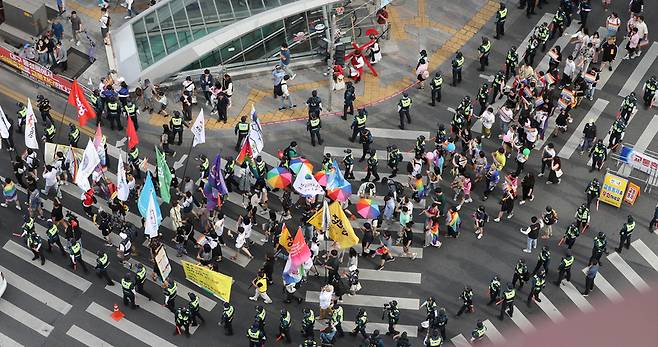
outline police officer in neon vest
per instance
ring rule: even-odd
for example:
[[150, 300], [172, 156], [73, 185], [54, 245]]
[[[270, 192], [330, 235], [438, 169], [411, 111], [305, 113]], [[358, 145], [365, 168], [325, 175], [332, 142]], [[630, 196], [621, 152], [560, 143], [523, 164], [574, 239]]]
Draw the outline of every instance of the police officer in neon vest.
[[140, 112], [138, 106], [134, 104], [133, 100], [129, 98], [126, 103], [126, 104], [123, 109], [125, 117], [130, 117], [134, 125], [135, 129], [135, 130], [139, 130], [138, 116]]
[[456, 54], [451, 63], [452, 69], [452, 75], [453, 77], [452, 86], [455, 86], [462, 81], [462, 70], [464, 62], [464, 57], [462, 53], [463, 52], [457, 51]]
[[443, 342], [442, 338], [439, 333], [438, 329], [434, 329], [431, 334], [432, 335], [428, 334], [425, 340], [425, 342], [424, 346], [427, 347], [436, 347], [440, 346]]
[[307, 123], [307, 130], [310, 134], [312, 146], [316, 146], [316, 137], [318, 144], [322, 145], [323, 141], [321, 137], [320, 130], [322, 126], [320, 118], [318, 113], [312, 113]]
[[191, 324], [192, 326], [196, 326], [198, 325], [197, 320], [198, 317], [202, 323], [205, 323], [205, 319], [201, 316], [200, 311], [200, 301], [199, 297], [195, 294], [191, 292], [188, 292], [188, 296], [190, 299], [190, 303], [189, 301], [188, 307], [190, 315]]
[[111, 130], [114, 130], [115, 123], [119, 131], [123, 130], [123, 126], [121, 125], [120, 116], [121, 111], [120, 106], [118, 102], [115, 97], [110, 97], [106, 103], [107, 113], [107, 117], [110, 123]]
[[234, 129], [234, 133], [239, 136], [238, 137], [235, 147], [235, 151], [239, 151], [241, 146], [244, 139], [248, 136], [250, 128], [250, 124], [247, 120], [246, 116], [242, 116], [240, 120], [236, 125]]
[[74, 238], [69, 239], [70, 246], [69, 244], [69, 253], [72, 267], [75, 271], [77, 269], [77, 265], [80, 264], [83, 269], [84, 273], [88, 273], [85, 263], [82, 259], [81, 253], [82, 249], [80, 242]]
[[178, 307], [175, 312], [175, 325], [176, 329], [173, 335], [180, 335], [184, 333], [186, 337], [190, 336], [189, 328], [190, 324], [190, 313], [188, 309], [184, 307]]
[[173, 116], [170, 120], [170, 127], [173, 135], [169, 139], [169, 144], [173, 144], [177, 134], [178, 136], [178, 141], [177, 145], [182, 145], [183, 127], [184, 126], [189, 128], [189, 124], [182, 118], [179, 111], [174, 111]]
[[436, 102], [441, 102], [441, 92], [443, 83], [443, 79], [441, 71], [435, 72], [435, 76], [430, 83], [431, 90], [431, 94], [432, 102], [429, 104], [434, 107]]
[[47, 223], [47, 228], [46, 232], [48, 239], [48, 252], [52, 252], [52, 244], [56, 244], [60, 249], [63, 256], [66, 256], [67, 254], [61, 242], [60, 237], [58, 233], [58, 229], [57, 225], [53, 223], [50, 218]]
[[480, 68], [479, 71], [485, 71], [485, 67], [489, 65], [489, 55], [491, 48], [491, 43], [487, 37], [483, 37], [482, 40], [481, 44], [478, 49], [479, 55]]
[[54, 123], [47, 119], [46, 124], [44, 131], [44, 137], [46, 142], [54, 142], [55, 137], [56, 133], [56, 129], [54, 125]]
[[249, 343], [249, 347], [264, 347], [266, 339], [265, 333], [259, 328], [258, 322], [254, 322], [251, 327], [247, 331], [246, 336], [248, 337]]
[[471, 335], [471, 343], [473, 343], [482, 340], [484, 337], [486, 332], [486, 328], [481, 320], [478, 320], [476, 327], [472, 332]]
[[411, 124], [411, 119], [409, 111], [410, 111], [410, 107], [412, 104], [412, 99], [409, 97], [407, 92], [403, 92], [403, 97], [399, 100], [398, 105], [398, 109], [400, 120], [400, 129], [404, 129], [404, 119], [406, 115], [407, 123]]
[[135, 296], [134, 289], [135, 285], [130, 272], [129, 272], [124, 275], [124, 277], [121, 281], [121, 284], [123, 292], [123, 304], [126, 305], [130, 304], [132, 309], [138, 308], [140, 306], [135, 304]]
[[352, 132], [352, 136], [351, 136], [349, 141], [354, 142], [357, 136], [366, 126], [368, 113], [366, 109], [364, 108], [360, 108], [362, 109], [358, 109], [358, 113], [354, 117], [354, 119], [351, 125]]
[[78, 147], [78, 142], [80, 138], [80, 131], [73, 123], [69, 123], [70, 130], [68, 135], [69, 143], [72, 147]]
[[140, 263], [138, 263], [136, 268], [135, 277], [135, 286], [136, 292], [148, 298], [149, 301], [151, 301], [152, 297], [150, 293], [146, 292], [144, 289], [144, 284], [146, 280], [147, 272], [146, 268]]
[[643, 98], [645, 106], [645, 107], [649, 107], [655, 95], [658, 88], [658, 82], [656, 78], [656, 76], [651, 76], [651, 78], [645, 82], [644, 87], [644, 93]]
[[617, 253], [621, 254], [622, 250], [622, 246], [629, 250], [631, 237], [633, 232], [635, 228], [635, 222], [633, 217], [630, 214], [627, 218], [627, 222], [623, 225], [619, 232], [620, 236], [619, 246], [615, 249]]
[[507, 290], [503, 293], [503, 297], [501, 303], [501, 309], [499, 317], [500, 321], [504, 319], [504, 315], [506, 314], [510, 317], [513, 317], [514, 307], [515, 291], [513, 283], [507, 283]]
[[114, 283], [109, 276], [107, 269], [109, 265], [109, 258], [107, 254], [100, 249], [97, 253], [97, 257], [96, 261], [97, 263], [95, 268], [98, 277], [105, 279], [108, 285], [113, 286]]
[[165, 297], [164, 305], [173, 313], [175, 313], [175, 299], [177, 290], [177, 286], [174, 280], [169, 279], [163, 283], [163, 293]]
[[224, 304], [223, 311], [221, 319], [221, 324], [223, 325], [225, 333], [226, 336], [230, 336], [233, 335], [232, 320], [233, 322], [234, 312], [234, 308], [229, 302], [225, 302]]
[[569, 282], [571, 278], [571, 269], [575, 259], [574, 258], [570, 251], [567, 251], [565, 255], [562, 258], [560, 264], [558, 268], [559, 272], [557, 281], [554, 282], [554, 284], [559, 286], [564, 278]]
[[276, 338], [278, 340], [285, 339], [286, 344], [291, 342], [290, 334], [291, 317], [289, 312], [284, 308], [280, 312], [280, 318], [279, 333]]
[[18, 108], [17, 114], [17, 118], [18, 122], [17, 127], [17, 132], [19, 133], [23, 133], [23, 128], [25, 124], [27, 115], [27, 107], [24, 103], [20, 102], [16, 104]]
[[495, 21], [496, 25], [496, 34], [493, 39], [498, 39], [501, 37], [499, 36], [504, 36], [504, 27], [508, 11], [504, 3], [500, 2], [499, 9], [496, 13], [496, 17]]

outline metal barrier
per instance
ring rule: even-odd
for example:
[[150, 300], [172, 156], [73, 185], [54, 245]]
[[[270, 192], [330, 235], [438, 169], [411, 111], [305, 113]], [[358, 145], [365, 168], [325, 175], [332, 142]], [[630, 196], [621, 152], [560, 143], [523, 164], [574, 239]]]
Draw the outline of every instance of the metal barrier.
[[[641, 152], [644, 157], [647, 157], [647, 161], [648, 165], [644, 166], [642, 170], [637, 167], [632, 165], [623, 158], [621, 154], [615, 153], [610, 153], [610, 158], [616, 161], [616, 168], [617, 166], [616, 174], [621, 176], [641, 182], [644, 184], [644, 191], [650, 193], [653, 187], [658, 187], [658, 165], [650, 165], [653, 163], [658, 163], [658, 152], [647, 150]], [[633, 149], [635, 145], [624, 143], [623, 146], [628, 148]], [[627, 170], [629, 174], [622, 174]]]

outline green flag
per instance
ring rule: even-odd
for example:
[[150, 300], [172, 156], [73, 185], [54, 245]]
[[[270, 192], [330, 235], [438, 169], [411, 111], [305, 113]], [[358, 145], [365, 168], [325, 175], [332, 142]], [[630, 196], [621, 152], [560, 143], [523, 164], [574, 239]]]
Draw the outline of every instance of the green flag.
[[171, 173], [166, 161], [164, 154], [160, 152], [156, 145], [155, 149], [156, 153], [158, 176], [160, 195], [164, 202], [169, 203], [170, 201], [170, 189], [172, 178]]

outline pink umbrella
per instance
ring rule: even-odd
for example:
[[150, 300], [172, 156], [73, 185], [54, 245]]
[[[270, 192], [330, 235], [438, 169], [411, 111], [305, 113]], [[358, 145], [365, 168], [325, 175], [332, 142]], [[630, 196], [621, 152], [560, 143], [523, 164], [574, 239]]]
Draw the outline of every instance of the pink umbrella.
[[378, 217], [380, 213], [378, 205], [373, 202], [372, 199], [367, 199], [361, 198], [356, 205], [356, 209], [359, 214], [364, 218], [373, 219]]
[[316, 172], [314, 175], [314, 177], [322, 187], [326, 187], [328, 179], [328, 176], [326, 172], [321, 170], [321, 171]]

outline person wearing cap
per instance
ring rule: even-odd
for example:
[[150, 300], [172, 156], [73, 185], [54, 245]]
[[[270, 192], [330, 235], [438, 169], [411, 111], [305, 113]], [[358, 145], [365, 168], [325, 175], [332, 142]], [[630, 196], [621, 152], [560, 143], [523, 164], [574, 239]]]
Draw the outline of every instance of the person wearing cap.
[[635, 228], [635, 222], [633, 216], [629, 215], [626, 223], [622, 225], [622, 227], [619, 232], [620, 236], [619, 246], [614, 250], [621, 255], [622, 250], [622, 246], [629, 250], [632, 233]]
[[403, 92], [402, 97], [399, 101], [397, 105], [398, 105], [398, 111], [400, 119], [400, 129], [404, 130], [404, 117], [406, 117], [407, 121], [407, 123], [411, 124], [410, 109], [411, 104], [412, 106], [412, 99], [409, 97], [407, 92]]
[[34, 256], [31, 260], [33, 261], [40, 258], [41, 262], [41, 266], [45, 264], [45, 258], [44, 253], [42, 247], [42, 240], [40, 236], [35, 233], [30, 233], [27, 237], [27, 244]]
[[175, 317], [175, 326], [176, 330], [174, 331], [174, 335], [181, 335], [184, 333], [186, 337], [190, 337], [189, 326], [190, 328], [190, 318], [191, 314], [188, 308], [184, 307], [179, 307], [174, 311]]
[[152, 299], [152, 295], [144, 290], [144, 285], [146, 281], [147, 270], [146, 269], [141, 263], [138, 263], [136, 268], [135, 277], [135, 286], [136, 292], [147, 298], [150, 302]]
[[[319, 111], [312, 111], [314, 112], [309, 114], [310, 118], [307, 123], [307, 130], [310, 134], [312, 147], [316, 145], [316, 138], [319, 145], [323, 145], [323, 141], [320, 132], [322, 125], [319, 115]], [[311, 112], [310, 110], [309, 108], [309, 112]]]
[[500, 2], [499, 7], [499, 8], [496, 13], [495, 23], [496, 25], [496, 34], [493, 38], [497, 40], [502, 36], [504, 36], [504, 28], [506, 19], [508, 12], [507, 8], [503, 2]]
[[240, 121], [235, 125], [234, 132], [238, 137], [237, 140], [235, 147], [235, 151], [239, 151], [243, 141], [248, 136], [250, 128], [250, 124], [247, 120], [247, 116], [241, 116]]
[[201, 316], [200, 311], [200, 300], [198, 296], [194, 293], [188, 291], [188, 295], [190, 299], [188, 306], [190, 320], [192, 326], [198, 326], [197, 319], [198, 317], [201, 321], [201, 323], [205, 323], [205, 319]]
[[581, 155], [586, 151], [589, 151], [593, 144], [597, 136], [597, 130], [594, 119], [590, 118], [584, 127], [582, 132], [583, 134], [583, 140], [579, 146], [579, 150]]
[[249, 342], [249, 347], [264, 347], [266, 339], [265, 333], [260, 329], [258, 321], [255, 321], [247, 331], [246, 335], [247, 335]]
[[178, 141], [177, 145], [182, 145], [183, 130], [183, 126], [188, 127], [189, 129], [189, 124], [181, 117], [181, 113], [178, 111], [174, 111], [173, 116], [170, 120], [169, 124], [173, 135], [169, 139], [169, 144], [173, 144], [176, 138], [176, 135], [178, 135]]
[[276, 337], [277, 341], [283, 339], [284, 339], [285, 343], [291, 343], [290, 331], [291, 321], [291, 316], [289, 312], [283, 307], [280, 312], [280, 319], [279, 332]]
[[507, 283], [507, 289], [503, 293], [501, 304], [501, 309], [499, 317], [500, 321], [504, 319], [504, 315], [506, 314], [510, 317], [512, 317], [514, 312], [514, 300], [516, 295], [514, 285], [511, 283]]
[[73, 147], [78, 147], [78, 142], [80, 138], [80, 131], [73, 123], [69, 123], [69, 127], [70, 129], [68, 137], [69, 141], [69, 144]]
[[366, 156], [366, 155], [370, 153], [370, 146], [373, 142], [373, 137], [371, 133], [367, 128], [363, 128], [360, 133], [359, 139], [359, 143], [363, 144], [362, 145], [362, 156], [359, 160], [359, 162], [363, 162], [365, 160]]
[[352, 132], [352, 136], [350, 137], [350, 141], [353, 142], [361, 131], [366, 128], [367, 119], [368, 113], [366, 109], [364, 108], [360, 108], [362, 109], [358, 109], [358, 113], [354, 117], [354, 119], [351, 125]]
[[224, 332], [226, 336], [229, 336], [233, 335], [232, 320], [233, 322], [234, 312], [234, 307], [228, 302], [224, 302], [222, 315], [220, 324], [224, 327]]
[[97, 253], [97, 258], [96, 260], [97, 264], [95, 268], [98, 277], [106, 280], [109, 286], [113, 286], [114, 283], [109, 276], [107, 269], [109, 265], [109, 258], [105, 252], [100, 249]]
[[121, 284], [123, 292], [123, 305], [130, 305], [133, 310], [140, 306], [135, 304], [135, 295], [134, 291], [135, 285], [131, 273], [127, 272], [121, 280]]
[[353, 179], [355, 178], [353, 173], [354, 165], [354, 160], [353, 158], [351, 148], [350, 150], [349, 148], [344, 150], [345, 155], [343, 159], [343, 164], [345, 165], [344, 178], [347, 179]]
[[463, 54], [459, 51], [457, 51], [454, 58], [451, 63], [452, 69], [452, 75], [453, 77], [452, 86], [455, 86], [462, 81], [462, 70], [464, 62], [464, 58]]
[[441, 71], [436, 71], [435, 76], [430, 83], [431, 91], [431, 97], [432, 101], [430, 104], [431, 106], [435, 106], [435, 102], [441, 102], [441, 92], [443, 83], [443, 79]]
[[116, 123], [117, 128], [119, 131], [123, 130], [123, 126], [121, 125], [120, 116], [121, 111], [118, 103], [116, 97], [112, 97], [108, 99], [106, 104], [107, 112], [107, 117], [110, 123], [111, 130], [115, 130], [114, 129]]
[[348, 115], [354, 115], [354, 102], [356, 98], [354, 85], [351, 81], [345, 82], [344, 103], [343, 114], [341, 118], [346, 121]]
[[360, 181], [364, 182], [369, 180], [371, 175], [374, 176], [373, 182], [376, 182], [380, 180], [380, 178], [377, 172], [378, 164], [378, 160], [377, 155], [375, 150], [373, 149], [374, 150], [370, 150], [370, 154], [368, 159], [367, 162], [367, 173], [365, 177]]
[[308, 115], [310, 119], [313, 115], [319, 115], [323, 109], [322, 104], [321, 98], [318, 95], [318, 94], [317, 90], [313, 90], [312, 93], [311, 97], [307, 99], [306, 103], [308, 107]]

